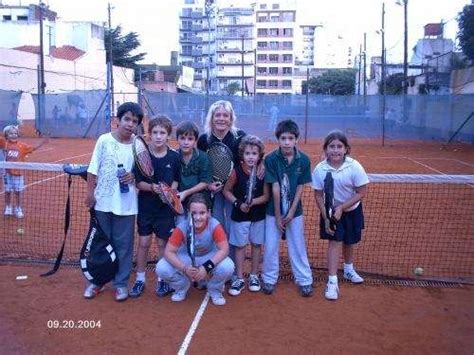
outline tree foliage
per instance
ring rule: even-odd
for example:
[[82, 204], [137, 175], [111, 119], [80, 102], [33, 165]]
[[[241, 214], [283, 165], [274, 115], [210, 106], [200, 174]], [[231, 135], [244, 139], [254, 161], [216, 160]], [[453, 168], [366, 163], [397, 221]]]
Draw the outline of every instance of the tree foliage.
[[[386, 87], [386, 95], [398, 95], [403, 94], [403, 90], [404, 74], [402, 73], [394, 73], [396, 74], [389, 75], [386, 79], [385, 85]], [[383, 88], [381, 88], [379, 83], [379, 93], [382, 94], [383, 92]]]
[[459, 13], [458, 20], [458, 24], [459, 30], [457, 35], [459, 40], [459, 44], [463, 52], [470, 60], [474, 60], [474, 5], [466, 5], [463, 9], [463, 11]]
[[227, 85], [226, 90], [229, 96], [230, 95], [235, 95], [240, 89], [241, 91], [241, 86], [238, 82], [234, 81], [232, 82], [231, 82]]
[[131, 52], [140, 47], [141, 43], [136, 32], [131, 32], [125, 35], [122, 35], [122, 29], [120, 25], [115, 28], [109, 29], [105, 28], [104, 41], [106, 52], [106, 61], [109, 62], [109, 57], [110, 41], [112, 41], [112, 52], [113, 64], [117, 66], [138, 69], [138, 62], [144, 59], [146, 53], [140, 53], [132, 55]]
[[338, 69], [334, 70], [330, 70], [315, 78], [310, 78], [308, 84], [303, 81], [303, 93], [306, 93], [306, 88], [309, 87], [309, 92], [311, 93], [329, 95], [352, 95], [355, 91], [355, 75], [356, 71], [351, 69]]

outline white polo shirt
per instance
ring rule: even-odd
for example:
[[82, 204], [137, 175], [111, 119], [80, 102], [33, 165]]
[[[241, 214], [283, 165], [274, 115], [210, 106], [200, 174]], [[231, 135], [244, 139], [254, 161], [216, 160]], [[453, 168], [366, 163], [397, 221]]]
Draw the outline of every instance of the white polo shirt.
[[[355, 188], [360, 187], [369, 183], [368, 177], [364, 169], [358, 161], [348, 156], [346, 156], [344, 163], [337, 169], [330, 166], [326, 159], [325, 160], [317, 164], [312, 174], [312, 188], [320, 191], [324, 190], [324, 180], [328, 171], [331, 172], [334, 182], [334, 202], [335, 206], [340, 205], [352, 198], [356, 193]], [[349, 209], [349, 211], [354, 210], [360, 203], [360, 201]]]

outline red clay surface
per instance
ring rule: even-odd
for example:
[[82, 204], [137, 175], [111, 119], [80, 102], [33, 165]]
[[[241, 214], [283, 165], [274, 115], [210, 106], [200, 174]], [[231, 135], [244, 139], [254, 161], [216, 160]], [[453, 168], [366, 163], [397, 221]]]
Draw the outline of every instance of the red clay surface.
[[[341, 299], [334, 303], [323, 300], [323, 284], [317, 283], [315, 297], [308, 299], [301, 299], [291, 281], [282, 281], [273, 296], [244, 294], [236, 299], [227, 295], [228, 304], [221, 309], [209, 304], [189, 349], [189, 353], [442, 353], [471, 354], [474, 348], [473, 315], [473, 285], [456, 288], [418, 288], [366, 285], [356, 287], [345, 283], [341, 284]], [[0, 350], [1, 354], [20, 353], [176, 353], [205, 294], [194, 289], [185, 303], [174, 304], [168, 299], [157, 299], [153, 292], [154, 274], [148, 272], [149, 286], [142, 298], [119, 304], [113, 301], [113, 295], [110, 289], [95, 300], [87, 301], [82, 298], [84, 280], [79, 270], [63, 268], [55, 275], [45, 279], [37, 276], [48, 268], [40, 267], [1, 265], [0, 270], [0, 287], [4, 290], [0, 304]], [[423, 197], [416, 198], [416, 191], [408, 191], [412, 198], [410, 213], [405, 212], [406, 207], [374, 206], [375, 214], [370, 211], [370, 198], [367, 202], [367, 231], [357, 253], [357, 264], [371, 265], [370, 272], [385, 271], [408, 275], [415, 266], [423, 266], [427, 277], [434, 275], [448, 278], [473, 275], [473, 236], [466, 233], [462, 240], [456, 240], [459, 229], [441, 230], [442, 241], [432, 235], [440, 219], [453, 206], [433, 206]], [[371, 173], [470, 174], [474, 174], [474, 147], [470, 145], [455, 145], [444, 148], [438, 143], [402, 142], [389, 142], [382, 148], [379, 142], [354, 139], [352, 154]], [[31, 187], [28, 197], [29, 205], [22, 226], [26, 233], [21, 237], [14, 231], [20, 226], [14, 218], [5, 220], [0, 242], [0, 255], [29, 254], [44, 248], [53, 257], [62, 241], [63, 198], [52, 203], [49, 193]], [[95, 142], [91, 140], [52, 139], [47, 145], [29, 157], [29, 161], [88, 163]], [[310, 190], [305, 194], [307, 235], [312, 263], [324, 266], [325, 245], [316, 238], [316, 212]], [[47, 329], [47, 320], [100, 320], [102, 327], [98, 329]], [[83, 224], [73, 223], [73, 232], [66, 249], [66, 256], [75, 261], [85, 232]], [[466, 196], [462, 215], [456, 214], [449, 219], [472, 223], [472, 197]], [[299, 146], [309, 154], [314, 164], [320, 158], [321, 141]], [[429, 220], [416, 214], [427, 206], [433, 211]], [[32, 227], [46, 218], [34, 218], [35, 213], [49, 214], [46, 225]], [[391, 220], [392, 227], [376, 229], [377, 221]], [[81, 201], [73, 201], [76, 214], [84, 212]], [[410, 232], [406, 235], [390, 234], [407, 225]], [[15, 276], [27, 274], [27, 281], [16, 281]], [[389, 212], [397, 208], [403, 212], [395, 214]], [[267, 153], [275, 146], [267, 144]], [[431, 248], [434, 241], [440, 242], [437, 247]], [[431, 247], [427, 256], [424, 246]], [[27, 143], [38, 139], [26, 138]], [[376, 254], [383, 248], [388, 252]], [[60, 196], [65, 197], [65, 186]]]

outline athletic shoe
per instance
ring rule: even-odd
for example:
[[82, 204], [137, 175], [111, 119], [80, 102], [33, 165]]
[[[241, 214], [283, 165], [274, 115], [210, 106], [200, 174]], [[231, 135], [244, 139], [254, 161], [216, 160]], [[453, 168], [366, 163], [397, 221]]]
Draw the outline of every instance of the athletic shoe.
[[249, 285], [249, 290], [252, 292], [258, 292], [261, 290], [261, 286], [260, 281], [258, 276], [253, 274], [250, 274], [248, 281]]
[[218, 294], [210, 295], [211, 299], [213, 304], [217, 306], [222, 306], [226, 304], [226, 300], [225, 299], [221, 293]]
[[136, 281], [133, 286], [131, 290], [129, 290], [129, 296], [132, 298], [136, 298], [140, 296], [144, 290], [145, 288], [145, 282], [141, 281]]
[[328, 282], [326, 288], [325, 294], [325, 298], [329, 300], [337, 300], [338, 298], [339, 291], [338, 284], [336, 283], [332, 283]]
[[15, 214], [16, 218], [20, 219], [24, 217], [24, 215], [21, 207], [16, 207], [15, 210]]
[[355, 284], [359, 284], [364, 282], [364, 280], [355, 270], [351, 270], [353, 271], [344, 272], [344, 277], [345, 279], [350, 281]]
[[13, 215], [13, 211], [12, 206], [9, 205], [5, 207], [4, 214], [5, 216], [9, 216]]
[[313, 295], [314, 289], [312, 285], [311, 284], [309, 285], [299, 286], [300, 293], [302, 297], [310, 297]]
[[239, 278], [234, 281], [233, 281], [231, 286], [228, 291], [229, 294], [233, 296], [238, 296], [245, 287], [245, 283], [243, 279]]
[[155, 290], [158, 297], [164, 297], [173, 292], [174, 290], [170, 288], [169, 284], [164, 281], [160, 280], [162, 281], [159, 281]]
[[91, 299], [95, 297], [96, 295], [104, 290], [104, 286], [98, 286], [93, 284], [89, 284], [86, 288], [84, 292], [84, 298], [89, 299]]
[[271, 295], [274, 291], [275, 287], [275, 285], [268, 283], [263, 283], [262, 292], [267, 295]]
[[174, 291], [172, 295], [171, 296], [171, 301], [175, 302], [179, 302], [184, 301], [187, 295], [187, 291], [185, 290], [181, 290], [183, 291]]
[[121, 302], [127, 300], [128, 296], [128, 289], [125, 287], [117, 287], [115, 293], [115, 299], [117, 302]]

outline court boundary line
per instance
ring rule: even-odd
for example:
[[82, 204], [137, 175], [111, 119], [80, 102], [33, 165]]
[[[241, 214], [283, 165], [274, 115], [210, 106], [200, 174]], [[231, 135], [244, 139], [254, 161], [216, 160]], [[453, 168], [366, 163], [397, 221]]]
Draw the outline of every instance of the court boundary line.
[[210, 297], [208, 293], [206, 291], [206, 294], [199, 308], [183, 341], [179, 349], [177, 354], [180, 355], [185, 355], [193, 337], [196, 330], [205, 311], [209, 302]]
[[406, 157], [408, 160], [418, 164], [426, 168], [438, 173], [442, 175], [447, 175], [447, 174], [440, 171], [434, 168], [433, 168], [426, 164], [424, 164], [414, 159]]

